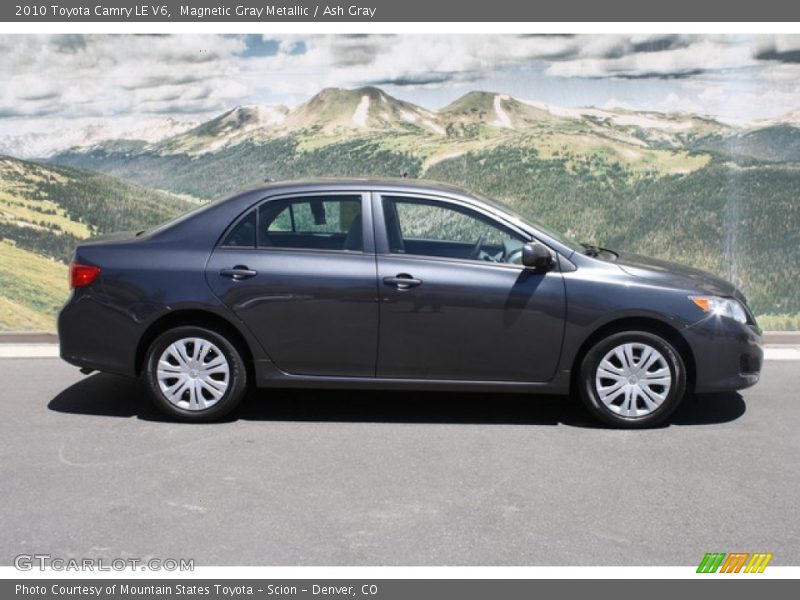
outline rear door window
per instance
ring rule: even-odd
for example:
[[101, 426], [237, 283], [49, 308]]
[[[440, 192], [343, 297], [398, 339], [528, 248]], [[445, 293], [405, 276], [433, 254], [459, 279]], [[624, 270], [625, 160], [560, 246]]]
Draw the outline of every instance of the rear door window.
[[353, 251], [363, 251], [363, 224], [361, 214], [361, 195], [336, 195], [334, 196], [312, 196], [265, 202], [259, 209], [258, 220], [258, 246], [263, 247]]

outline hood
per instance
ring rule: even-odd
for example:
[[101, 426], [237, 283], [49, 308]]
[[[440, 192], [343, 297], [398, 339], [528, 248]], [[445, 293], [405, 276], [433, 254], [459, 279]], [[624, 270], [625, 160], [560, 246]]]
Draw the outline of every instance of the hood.
[[628, 274], [637, 277], [665, 286], [688, 289], [712, 295], [732, 297], [736, 295], [736, 289], [733, 284], [719, 277], [698, 269], [670, 262], [629, 253], [619, 253], [615, 264]]

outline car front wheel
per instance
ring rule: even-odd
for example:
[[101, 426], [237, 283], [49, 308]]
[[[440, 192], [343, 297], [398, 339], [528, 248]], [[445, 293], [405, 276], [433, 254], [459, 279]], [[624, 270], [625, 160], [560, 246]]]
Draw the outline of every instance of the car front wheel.
[[581, 396], [588, 409], [603, 422], [617, 427], [636, 428], [652, 426], [664, 420], [676, 409], [686, 392], [686, 373], [684, 364], [679, 353], [667, 340], [653, 333], [641, 331], [618, 332], [601, 340], [590, 349], [583, 359], [579, 375]]
[[181, 326], [162, 333], [150, 346], [146, 358], [145, 381], [152, 397], [158, 408], [170, 416], [186, 421], [198, 422], [215, 420], [230, 412], [244, 396], [246, 389], [246, 370], [240, 352], [228, 339], [213, 330], [196, 326]]

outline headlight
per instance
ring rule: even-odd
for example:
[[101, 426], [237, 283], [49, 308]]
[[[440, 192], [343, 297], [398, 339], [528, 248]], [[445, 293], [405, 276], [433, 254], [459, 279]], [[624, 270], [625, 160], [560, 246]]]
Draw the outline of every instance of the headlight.
[[741, 323], [747, 323], [747, 315], [743, 306], [736, 299], [711, 296], [689, 296], [692, 302], [706, 313], [727, 317]]

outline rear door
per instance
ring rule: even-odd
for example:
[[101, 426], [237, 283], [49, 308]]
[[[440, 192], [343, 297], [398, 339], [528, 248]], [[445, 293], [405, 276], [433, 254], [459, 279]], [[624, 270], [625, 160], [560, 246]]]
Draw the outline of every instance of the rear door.
[[377, 373], [378, 377], [456, 380], [542, 382], [554, 377], [560, 355], [565, 313], [565, 288], [560, 272], [537, 273], [521, 266], [521, 250], [527, 236], [488, 214], [447, 198], [374, 194], [373, 206], [375, 217], [381, 314]]
[[229, 230], [208, 261], [206, 277], [212, 289], [258, 338], [278, 368], [291, 374], [343, 376], [375, 376], [378, 327], [378, 305], [376, 291], [376, 262], [368, 196], [358, 192], [312, 194], [270, 199], [241, 217]]

